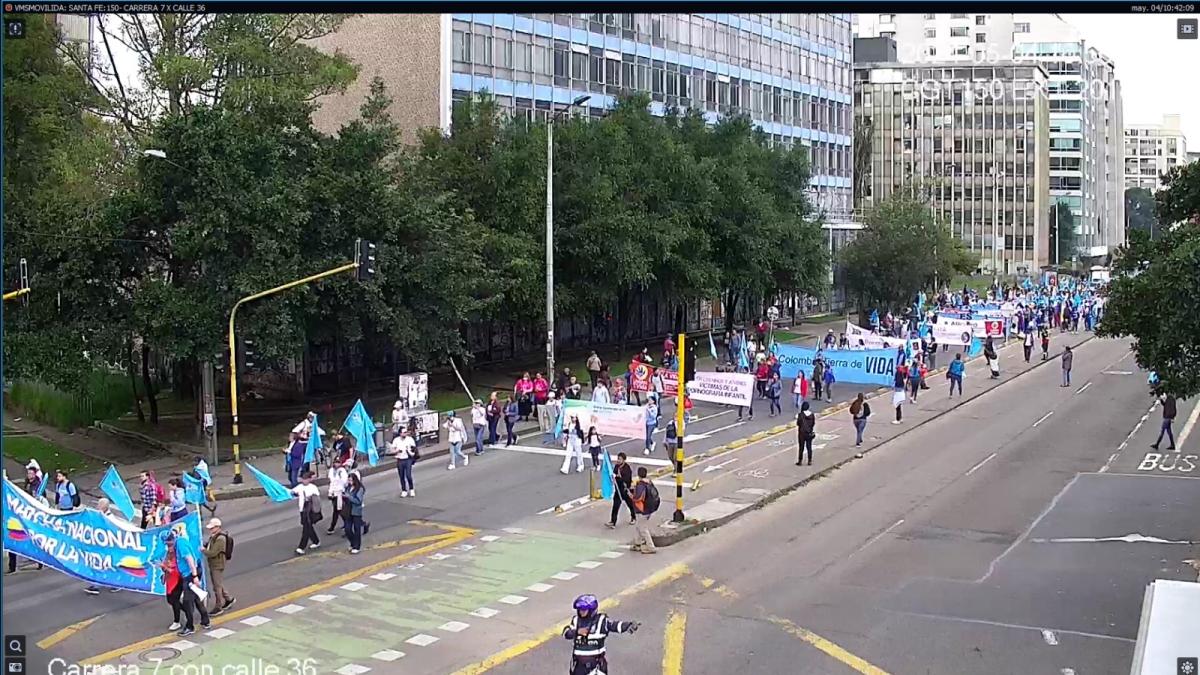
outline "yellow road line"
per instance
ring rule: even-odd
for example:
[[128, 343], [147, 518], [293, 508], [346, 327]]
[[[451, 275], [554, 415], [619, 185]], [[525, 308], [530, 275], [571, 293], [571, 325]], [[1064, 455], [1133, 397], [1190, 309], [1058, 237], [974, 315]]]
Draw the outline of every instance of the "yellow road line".
[[[847, 651], [838, 645], [809, 630], [799, 626], [788, 620], [774, 615], [766, 615], [767, 620], [781, 628], [786, 632], [813, 646], [856, 671], [865, 675], [888, 675], [887, 672], [877, 667]], [[708, 577], [696, 576], [702, 586], [730, 599], [735, 599], [739, 596], [736, 592]]]
[[888, 675], [887, 672], [852, 654], [836, 644], [824, 638], [781, 617], [769, 615], [768, 620], [790, 634], [809, 644], [858, 672], [867, 675]]
[[[447, 531], [440, 540], [393, 557], [290, 592], [282, 595], [230, 613], [223, 614], [212, 621], [214, 627], [240, 619], [293, 601], [316, 592], [345, 584], [360, 577], [374, 573], [401, 562], [446, 548], [474, 535], [479, 530], [424, 521], [410, 521], [416, 524], [431, 525]], [[149, 648], [174, 641], [178, 638], [173, 632], [153, 637], [82, 660], [80, 665], [100, 665]]]
[[672, 610], [664, 630], [664, 643], [662, 665], [662, 675], [682, 675], [683, 669], [684, 644], [686, 625], [686, 614]]
[[42, 640], [36, 643], [38, 647], [44, 650], [49, 648], [71, 637], [80, 631], [86, 628], [99, 619], [102, 615], [78, 622], [66, 627], [48, 636]]
[[[542, 631], [534, 637], [515, 644], [481, 661], [458, 670], [452, 675], [479, 675], [510, 661], [544, 644], [550, 640], [562, 634], [562, 629], [568, 620], [564, 621]], [[690, 572], [688, 567], [681, 563], [675, 563], [644, 579], [638, 583], [601, 602], [600, 609], [606, 611], [619, 605], [622, 599], [679, 578]]]

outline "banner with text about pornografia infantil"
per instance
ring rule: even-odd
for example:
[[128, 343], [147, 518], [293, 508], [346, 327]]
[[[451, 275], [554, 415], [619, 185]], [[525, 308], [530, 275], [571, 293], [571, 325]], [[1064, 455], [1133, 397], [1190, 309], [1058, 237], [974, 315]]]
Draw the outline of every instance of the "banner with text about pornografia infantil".
[[[835, 381], [849, 383], [892, 385], [894, 381], [897, 354], [896, 350], [885, 349], [883, 350], [824, 350], [820, 352], [825, 363], [833, 368]], [[786, 378], [795, 378], [800, 371], [810, 373], [818, 350], [790, 345], [779, 345], [777, 356], [781, 365], [781, 375]]]
[[137, 592], [165, 595], [166, 591], [162, 570], [158, 567], [166, 553], [166, 537], [170, 532], [176, 534], [178, 551], [189, 551], [198, 562], [202, 538], [199, 513], [194, 513], [170, 525], [144, 530], [122, 522], [91, 508], [68, 511], [53, 509], [36, 500], [6, 479], [3, 486], [5, 528], [3, 542], [4, 550], [90, 583]]
[[566, 426], [572, 417], [578, 417], [581, 428], [585, 432], [593, 425], [602, 436], [614, 436], [626, 438], [645, 438], [646, 408], [641, 406], [596, 403], [594, 402], [568, 399], [563, 402], [562, 415]]
[[746, 373], [731, 373], [705, 372], [697, 371], [693, 380], [687, 386], [688, 394], [693, 401], [701, 401], [714, 403], [747, 407], [752, 405], [752, 401], [755, 379], [753, 375]]

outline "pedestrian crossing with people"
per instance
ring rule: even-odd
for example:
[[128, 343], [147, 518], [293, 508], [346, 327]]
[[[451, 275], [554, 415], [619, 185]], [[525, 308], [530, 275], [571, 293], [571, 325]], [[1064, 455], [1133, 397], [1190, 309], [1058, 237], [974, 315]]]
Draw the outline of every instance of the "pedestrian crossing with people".
[[271, 664], [288, 673], [300, 654], [318, 672], [360, 675], [401, 659], [412, 660], [471, 627], [511, 613], [532, 599], [560, 592], [575, 592], [564, 587], [625, 554], [612, 540], [512, 528], [474, 536], [431, 554], [256, 612], [154, 649], [125, 656], [129, 663], [186, 666], [205, 663], [250, 663]]

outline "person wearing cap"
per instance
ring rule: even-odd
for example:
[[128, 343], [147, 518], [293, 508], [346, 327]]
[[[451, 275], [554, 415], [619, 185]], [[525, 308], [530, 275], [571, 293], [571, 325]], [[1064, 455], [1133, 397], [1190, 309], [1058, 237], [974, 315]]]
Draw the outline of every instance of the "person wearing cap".
[[461, 458], [463, 467], [469, 466], [469, 459], [461, 449], [465, 441], [466, 433], [462, 420], [458, 417], [453, 409], [447, 412], [447, 418], [442, 427], [447, 431], [447, 439], [450, 446], [450, 458], [448, 470], [453, 470], [456, 465], [456, 459]]
[[480, 399], [475, 399], [472, 406], [471, 413], [475, 444], [475, 454], [479, 455], [483, 454], [484, 448], [484, 434], [487, 427], [487, 412]]
[[204, 552], [209, 570], [210, 591], [214, 601], [214, 607], [209, 616], [217, 616], [233, 605], [236, 599], [228, 594], [223, 585], [223, 578], [225, 567], [227, 563], [227, 555], [232, 546], [232, 541], [229, 535], [222, 528], [222, 521], [218, 518], [211, 518], [206, 525], [209, 537], [205, 545]]

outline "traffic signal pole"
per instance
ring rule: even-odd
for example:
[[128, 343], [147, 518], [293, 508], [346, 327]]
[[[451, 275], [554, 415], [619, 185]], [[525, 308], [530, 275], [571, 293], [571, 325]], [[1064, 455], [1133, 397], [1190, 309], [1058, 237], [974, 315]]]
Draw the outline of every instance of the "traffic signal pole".
[[685, 375], [685, 362], [687, 358], [687, 351], [685, 343], [687, 337], [685, 333], [678, 333], [678, 360], [676, 416], [677, 434], [677, 441], [675, 461], [676, 507], [672, 518], [673, 522], [684, 522], [683, 499], [684, 444], [686, 416], [685, 409], [686, 386]]
[[360, 264], [356, 262], [343, 265], [333, 269], [269, 289], [243, 298], [236, 303], [231, 312], [228, 329], [228, 344], [230, 352], [230, 389], [232, 420], [232, 442], [234, 467], [233, 484], [242, 484], [244, 479], [241, 472], [240, 458], [238, 401], [237, 376], [237, 355], [235, 333], [235, 321], [237, 311], [243, 304], [312, 282], [346, 272], [357, 270]]

